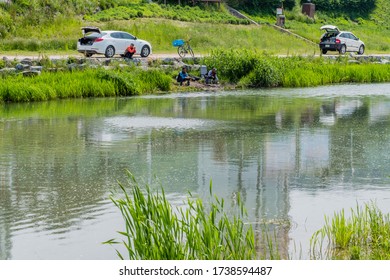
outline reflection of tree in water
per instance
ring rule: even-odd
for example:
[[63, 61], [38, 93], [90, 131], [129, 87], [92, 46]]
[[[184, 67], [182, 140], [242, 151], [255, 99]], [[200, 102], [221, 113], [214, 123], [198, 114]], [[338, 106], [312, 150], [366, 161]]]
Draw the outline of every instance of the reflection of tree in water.
[[215, 140], [214, 138], [213, 147], [213, 160], [220, 162], [226, 162], [226, 142], [224, 138], [220, 137], [219, 138], [217, 134]]
[[[0, 185], [0, 214], [1, 212], [0, 219], [0, 260], [4, 260], [11, 259], [11, 250], [12, 246], [11, 239], [11, 232], [10, 228], [12, 225], [12, 221], [4, 216], [9, 210], [11, 206], [10, 191], [6, 190], [6, 186], [1, 180]], [[2, 179], [4, 174], [0, 170], [0, 178]]]

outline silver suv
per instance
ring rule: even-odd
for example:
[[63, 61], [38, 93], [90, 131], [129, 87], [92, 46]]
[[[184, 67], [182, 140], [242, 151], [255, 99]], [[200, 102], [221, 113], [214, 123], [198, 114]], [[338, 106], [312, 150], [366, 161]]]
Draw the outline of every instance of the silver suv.
[[347, 52], [355, 52], [360, 55], [364, 54], [365, 48], [364, 43], [360, 39], [350, 32], [344, 31], [340, 31], [336, 26], [330, 25], [324, 25], [319, 29], [327, 31], [321, 37], [319, 45], [321, 51], [324, 55], [329, 51], [337, 51], [341, 54], [345, 54]]

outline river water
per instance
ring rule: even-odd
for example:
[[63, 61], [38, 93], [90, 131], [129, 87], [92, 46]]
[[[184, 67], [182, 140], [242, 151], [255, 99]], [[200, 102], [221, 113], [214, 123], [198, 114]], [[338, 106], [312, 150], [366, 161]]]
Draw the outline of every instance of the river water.
[[127, 184], [126, 170], [131, 171], [140, 183], [163, 186], [172, 204], [180, 206], [190, 192], [207, 199], [211, 180], [214, 193], [232, 204], [238, 192], [242, 195], [248, 212], [248, 218], [256, 230], [264, 222], [277, 228], [279, 242], [289, 259], [307, 259], [310, 239], [313, 233], [324, 225], [324, 217], [342, 209], [349, 210], [367, 202], [374, 202], [386, 214], [390, 209], [390, 84], [372, 84], [368, 85], [344, 85], [299, 89], [278, 89], [228, 92], [206, 92], [114, 99], [65, 100], [52, 102], [2, 105], [0, 116], [0, 259], [73, 259], [117, 259], [115, 249], [101, 242], [119, 237], [116, 232], [123, 229], [122, 218], [108, 196], [119, 189], [117, 181]]

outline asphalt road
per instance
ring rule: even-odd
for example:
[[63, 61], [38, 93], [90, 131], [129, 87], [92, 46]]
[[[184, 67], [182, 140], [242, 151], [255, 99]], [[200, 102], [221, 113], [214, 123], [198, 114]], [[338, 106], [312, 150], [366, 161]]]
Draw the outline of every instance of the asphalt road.
[[[134, 56], [134, 58], [149, 60], [157, 59], [170, 58], [174, 58], [181, 59], [177, 53], [171, 53], [167, 54], [161, 53], [156, 54], [152, 54], [144, 59], [138, 55]], [[16, 59], [19, 60], [26, 58], [33, 59], [31, 60], [42, 58], [42, 54], [32, 55], [31, 54], [25, 55], [21, 54], [13, 55], [6, 54], [2, 55], [0, 52], [0, 57], [5, 58], [12, 60]], [[379, 58], [386, 59], [390, 61], [390, 54], [375, 54], [357, 55], [354, 53], [347, 53], [350, 57], [369, 58]], [[77, 54], [48, 55], [43, 55], [53, 59], [65, 59], [69, 57], [83, 58], [85, 56], [82, 54]], [[335, 58], [340, 56], [335, 52], [330, 54], [322, 55], [324, 57]], [[106, 59], [104, 55], [93, 55], [90, 59]], [[114, 56], [113, 59], [121, 59], [121, 56]], [[204, 55], [195, 55], [195, 57], [201, 57]], [[280, 55], [280, 57], [284, 57], [284, 55]], [[319, 56], [321, 55], [316, 55]]]
[[[0, 52], [0, 57], [4, 58], [5, 56], [7, 59], [14, 60], [14, 59], [21, 60], [27, 58], [34, 60], [37, 59], [42, 58], [42, 54], [33, 55], [29, 54], [26, 55], [22, 54], [12, 55], [6, 54], [2, 55]], [[178, 54], [176, 53], [172, 53], [168, 54], [152, 54], [149, 56], [145, 58], [143, 58], [139, 55], [135, 55], [134, 58], [143, 59], [152, 59], [173, 58], [180, 58]], [[85, 56], [82, 54], [69, 54], [57, 55], [53, 54], [55, 55], [45, 55], [43, 56], [48, 57], [51, 59], [65, 59], [69, 57], [83, 58]], [[105, 59], [105, 55], [94, 55], [90, 58], [95, 59]], [[121, 59], [121, 57], [119, 56], [114, 56], [113, 59]], [[194, 55], [197, 57], [202, 57], [199, 55]]]

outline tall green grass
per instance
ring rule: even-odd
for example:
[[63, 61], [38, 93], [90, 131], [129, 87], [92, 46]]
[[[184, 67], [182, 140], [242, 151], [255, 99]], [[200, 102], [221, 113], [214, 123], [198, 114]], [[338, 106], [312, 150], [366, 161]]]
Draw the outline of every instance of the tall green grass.
[[38, 76], [34, 77], [24, 77], [20, 75], [0, 77], [1, 81], [0, 86], [0, 102], [19, 102], [42, 101], [69, 98], [104, 97], [137, 95], [149, 93], [155, 93], [166, 92], [171, 89], [172, 79], [168, 74], [156, 69], [147, 71], [134, 67], [129, 67], [129, 69], [114, 69], [110, 70], [98, 69], [77, 70], [73, 71], [45, 72]]
[[249, 87], [302, 87], [326, 85], [338, 83], [365, 83], [390, 82], [390, 64], [379, 64], [367, 62], [362, 62], [358, 64], [349, 62], [348, 57], [341, 57], [335, 60], [319, 57], [302, 57], [298, 56], [280, 57], [265, 55], [259, 52], [231, 50], [222, 50], [220, 51], [214, 51], [211, 56], [203, 58], [203, 63], [209, 67], [215, 67], [218, 69], [220, 78], [235, 83], [244, 88]]
[[390, 218], [389, 214], [383, 214], [374, 203], [369, 203], [361, 207], [357, 206], [355, 210], [351, 208], [351, 215], [348, 219], [343, 210], [334, 214], [333, 218], [325, 217], [325, 226], [314, 234], [311, 240], [311, 258], [316, 259], [354, 259], [375, 260], [390, 259]]
[[[133, 176], [129, 172], [129, 187], [119, 184], [123, 194], [123, 198], [111, 197], [112, 201], [120, 210], [125, 222], [125, 230], [118, 232], [123, 238], [121, 243], [114, 239], [108, 240], [105, 244], [113, 244], [122, 243], [126, 249], [128, 259], [137, 260], [220, 260], [236, 260], [255, 259], [259, 257], [256, 251], [254, 232], [250, 225], [245, 224], [246, 214], [242, 201], [238, 199], [237, 207], [234, 212], [229, 214], [225, 209], [225, 201], [212, 194], [212, 188], [210, 183], [210, 195], [212, 199], [205, 205], [202, 200], [191, 195], [187, 198], [186, 207], [174, 208], [167, 199], [163, 189], [156, 192], [152, 191], [148, 186], [141, 188]], [[117, 249], [117, 254], [122, 260], [126, 257]]]

